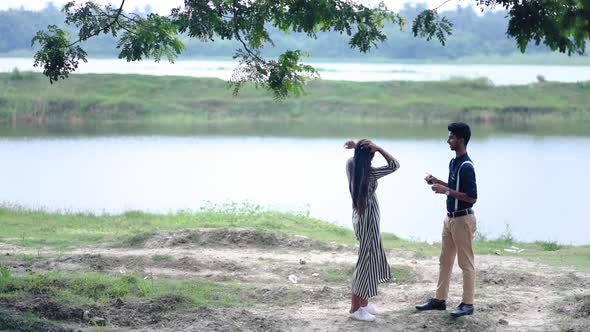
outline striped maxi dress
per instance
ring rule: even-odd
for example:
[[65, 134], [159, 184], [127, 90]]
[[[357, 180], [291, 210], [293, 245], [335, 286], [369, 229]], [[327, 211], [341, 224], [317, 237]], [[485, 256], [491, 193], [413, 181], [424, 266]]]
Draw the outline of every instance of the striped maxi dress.
[[[377, 295], [377, 285], [390, 279], [391, 273], [383, 247], [380, 232], [380, 211], [377, 197], [375, 192], [378, 185], [378, 179], [399, 169], [400, 165], [398, 161], [393, 158], [386, 166], [375, 168], [371, 168], [370, 175], [366, 209], [364, 215], [359, 215], [353, 208], [353, 225], [356, 237], [359, 242], [359, 251], [357, 264], [353, 273], [352, 284], [352, 292], [363, 299], [367, 299]], [[350, 158], [347, 163], [346, 167], [349, 184], [349, 188], [352, 188], [354, 169], [354, 158]]]

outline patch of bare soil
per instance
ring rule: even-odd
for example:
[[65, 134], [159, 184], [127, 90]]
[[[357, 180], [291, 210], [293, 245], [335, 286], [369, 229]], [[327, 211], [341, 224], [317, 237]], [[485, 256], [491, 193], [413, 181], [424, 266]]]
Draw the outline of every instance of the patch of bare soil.
[[152, 249], [157, 248], [165, 248], [183, 246], [183, 247], [190, 246], [224, 247], [228, 246], [241, 248], [248, 247], [262, 247], [306, 249], [316, 248], [323, 249], [328, 246], [324, 243], [311, 239], [305, 236], [290, 236], [279, 233], [251, 228], [200, 228], [175, 231], [166, 231], [149, 234], [140, 235], [141, 241], [134, 241], [138, 244], [143, 243], [143, 247]]
[[576, 331], [590, 331], [590, 292], [579, 293], [567, 298], [554, 302], [554, 311], [563, 323], [564, 326], [567, 326], [567, 331], [571, 332]]
[[[380, 312], [376, 321], [371, 323], [356, 322], [349, 319], [351, 273], [356, 261], [356, 247], [324, 245], [305, 237], [285, 235], [251, 229], [193, 229], [181, 231], [156, 233], [142, 236], [134, 247], [101, 247], [79, 248], [65, 252], [44, 251], [37, 257], [20, 258], [19, 253], [34, 254], [38, 251], [0, 244], [0, 264], [8, 267], [11, 274], [40, 273], [55, 270], [70, 272], [89, 271], [111, 274], [131, 273], [162, 280], [229, 281], [244, 284], [240, 296], [252, 306], [237, 302], [233, 307], [197, 307], [182, 295], [168, 295], [160, 298], [139, 300], [116, 299], [104, 305], [84, 306], [67, 306], [41, 294], [34, 296], [0, 300], [0, 308], [23, 314], [29, 312], [64, 327], [85, 330], [92, 328], [91, 319], [102, 318], [108, 329], [138, 331], [429, 331], [590, 331], [590, 273], [555, 268], [516, 257], [494, 256], [477, 256], [476, 261], [477, 273], [475, 315], [453, 320], [447, 312], [417, 312], [413, 307], [435, 294], [438, 272], [438, 258], [390, 249], [388, 256], [395, 278], [379, 286], [379, 295], [371, 300]], [[455, 265], [448, 304], [449, 310], [461, 302], [461, 270]]]
[[215, 309], [203, 307], [199, 307], [176, 318], [173, 324], [162, 322], [140, 329], [143, 331], [267, 331], [271, 332], [286, 331], [292, 330], [289, 325], [289, 321], [279, 316], [268, 315], [257, 313], [247, 309], [223, 308], [219, 308]]

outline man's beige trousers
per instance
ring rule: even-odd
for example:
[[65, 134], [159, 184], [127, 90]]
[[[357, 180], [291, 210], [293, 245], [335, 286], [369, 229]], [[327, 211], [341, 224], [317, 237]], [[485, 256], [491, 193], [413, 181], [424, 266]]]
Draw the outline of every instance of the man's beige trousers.
[[446, 217], [444, 223], [442, 234], [442, 245], [440, 259], [440, 266], [438, 283], [437, 287], [436, 298], [440, 300], [446, 300], [448, 296], [451, 274], [455, 259], [458, 255], [458, 263], [463, 273], [463, 298], [462, 302], [468, 304], [473, 304], [474, 300], [475, 276], [474, 256], [473, 252], [472, 243], [476, 228], [476, 218], [474, 214], [454, 218]]

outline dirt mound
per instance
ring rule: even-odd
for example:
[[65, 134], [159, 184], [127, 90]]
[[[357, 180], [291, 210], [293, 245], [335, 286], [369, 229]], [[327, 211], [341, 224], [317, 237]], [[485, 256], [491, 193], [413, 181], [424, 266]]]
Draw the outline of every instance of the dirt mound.
[[[0, 330], [36, 331], [55, 332], [73, 331], [72, 329], [60, 326], [59, 322], [69, 322], [80, 323], [83, 321], [84, 309], [77, 307], [71, 307], [63, 304], [45, 295], [39, 295], [33, 298], [13, 297], [0, 299]], [[53, 320], [58, 322], [48, 322], [41, 319]]]
[[527, 285], [528, 286], [542, 286], [548, 283], [549, 281], [534, 274], [520, 271], [506, 270], [494, 269], [496, 270], [481, 270], [477, 271], [477, 280], [481, 281], [484, 284], [488, 284], [508, 287], [513, 286]]
[[552, 304], [553, 310], [558, 316], [563, 323], [561, 329], [563, 331], [573, 332], [582, 331], [590, 331], [590, 294], [577, 294], [572, 297], [563, 298]]
[[36, 320], [32, 321], [29, 317], [19, 312], [1, 308], [0, 306], [0, 331], [25, 331], [48, 332], [72, 332], [73, 330], [69, 328], [65, 328], [51, 323]]
[[138, 300], [129, 301], [120, 299], [114, 300], [102, 307], [92, 314], [107, 319], [113, 326], [134, 327], [157, 324], [161, 322], [167, 322], [175, 320], [179, 314], [177, 310], [190, 305], [190, 299], [178, 294], [169, 294], [153, 299], [136, 301]]
[[[567, 299], [561, 303], [559, 303], [555, 306], [558, 313], [565, 314], [571, 317], [576, 318], [581, 318], [590, 319], [590, 300], [590, 295], [578, 295], [571, 299]], [[589, 319], [588, 323], [590, 327], [590, 320]]]
[[[466, 317], [463, 319], [453, 319], [447, 315], [441, 315], [440, 312], [422, 312], [420, 313], [413, 313], [395, 317], [390, 319], [392, 326], [396, 326], [396, 328], [386, 328], [386, 330], [393, 331], [438, 331], [442, 332], [461, 331], [496, 331], [494, 322], [486, 315], [477, 315]], [[402, 325], [398, 323], [403, 322]]]
[[573, 285], [582, 289], [590, 287], [590, 281], [586, 278], [581, 277], [572, 272], [566, 273], [556, 273], [550, 276], [527, 272], [515, 270], [493, 269], [486, 270], [479, 270], [477, 278], [484, 284], [488, 284], [507, 287], [519, 286], [534, 287], [548, 287], [560, 289], [571, 289]]
[[183, 271], [190, 271], [197, 272], [210, 267], [206, 264], [189, 257], [184, 256], [178, 259], [172, 259], [163, 262], [159, 262], [156, 266], [160, 266], [165, 268], [182, 270]]
[[67, 262], [69, 263], [87, 266], [91, 271], [107, 271], [122, 267], [127, 267], [128, 269], [139, 268], [146, 265], [146, 260], [144, 257], [130, 256], [117, 257], [98, 254], [84, 254], [84, 255], [64, 257], [58, 262], [62, 263]]
[[[104, 305], [94, 305], [78, 307], [65, 305], [48, 296], [39, 296], [33, 299], [19, 298], [0, 299], [0, 308], [5, 307], [17, 313], [14, 317], [21, 316], [27, 313], [32, 313], [39, 317], [57, 322], [72, 323], [88, 325], [92, 319], [103, 318], [111, 325], [117, 326], [134, 327], [156, 324], [162, 321], [169, 321], [178, 316], [177, 310], [189, 306], [191, 300], [179, 294], [168, 294], [157, 298], [138, 301], [138, 300], [129, 301], [118, 298]], [[56, 325], [48, 325], [46, 331], [51, 331], [55, 327], [55, 331], [63, 331]], [[0, 328], [4, 326], [9, 327], [8, 322], [0, 321]]]
[[492, 299], [484, 299], [486, 300], [478, 301], [477, 310], [483, 312], [487, 312], [491, 313], [498, 312], [518, 312], [522, 310], [522, 308], [527, 306], [527, 304], [517, 300], [511, 301], [500, 300]]
[[69, 307], [58, 302], [53, 300], [41, 298], [35, 298], [32, 302], [27, 304], [28, 310], [20, 310], [23, 311], [30, 311], [44, 318], [52, 320], [67, 321], [81, 321], [83, 318], [84, 310], [80, 308], [75, 308]]
[[559, 275], [551, 279], [550, 286], [566, 289], [571, 289], [572, 287], [576, 287], [582, 289], [590, 289], [590, 280], [588, 277], [584, 277], [575, 272], [567, 272], [569, 273]]
[[233, 247], [282, 247], [296, 249], [320, 249], [328, 246], [320, 242], [301, 235], [287, 235], [280, 233], [250, 228], [201, 228], [199, 229], [193, 229], [177, 231], [165, 231], [149, 234], [151, 235], [142, 235], [145, 239], [143, 247], [152, 249], [182, 246]]
[[285, 286], [273, 287], [275, 288], [267, 287], [251, 290], [247, 295], [248, 298], [255, 299], [257, 303], [263, 303], [269, 306], [285, 307], [288, 306], [316, 303], [330, 304], [338, 301], [347, 300], [350, 296], [350, 290], [346, 287], [329, 287], [329, 286], [305, 288]]
[[228, 308], [212, 308], [200, 307], [193, 309], [189, 309], [189, 300], [179, 295], [169, 295], [148, 301], [141, 301], [125, 302], [121, 300], [117, 300], [104, 307], [102, 314], [110, 322], [109, 326], [136, 329], [144, 331], [175, 331], [194, 330], [197, 326], [200, 331], [283, 331], [287, 329], [287, 324], [278, 319], [255, 314], [248, 310]]
[[76, 307], [70, 307], [59, 302], [45, 295], [37, 295], [37, 297], [28, 299], [18, 297], [0, 299], [0, 305], [7, 308], [11, 308], [21, 313], [33, 313], [40, 317], [51, 320], [64, 321], [71, 321], [78, 322], [83, 320], [84, 309]]
[[168, 331], [191, 330], [198, 326], [200, 331], [268, 331], [270, 332], [291, 330], [287, 321], [282, 318], [260, 314], [255, 314], [249, 310], [241, 309], [215, 309], [202, 307], [190, 313], [190, 318], [181, 319], [173, 328], [163, 329]]

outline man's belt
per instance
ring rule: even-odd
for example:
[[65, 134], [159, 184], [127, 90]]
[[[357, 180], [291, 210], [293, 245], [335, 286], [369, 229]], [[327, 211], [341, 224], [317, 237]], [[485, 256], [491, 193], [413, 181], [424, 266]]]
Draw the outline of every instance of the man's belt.
[[466, 215], [473, 214], [474, 214], [474, 211], [470, 208], [466, 209], [453, 212], [447, 212], [447, 216], [451, 218], [461, 217]]

